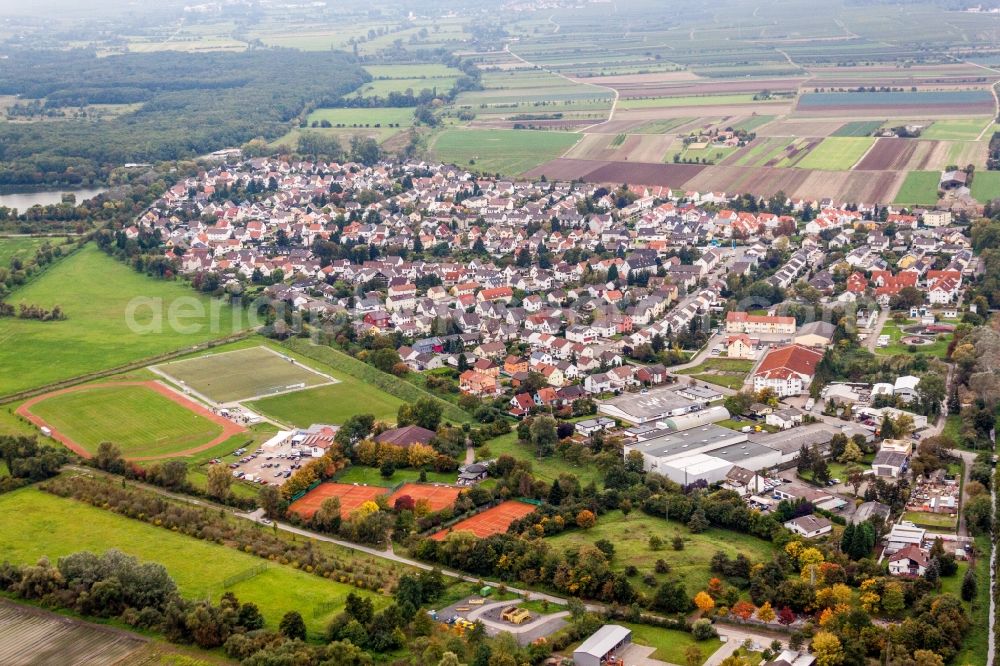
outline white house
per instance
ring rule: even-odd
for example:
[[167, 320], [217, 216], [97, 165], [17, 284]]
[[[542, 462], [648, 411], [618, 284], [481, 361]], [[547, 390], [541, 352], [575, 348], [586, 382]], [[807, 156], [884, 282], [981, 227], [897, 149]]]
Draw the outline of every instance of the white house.
[[900, 576], [922, 576], [925, 572], [929, 562], [928, 558], [918, 546], [910, 543], [891, 556], [888, 561], [888, 567], [891, 575]]
[[832, 531], [832, 522], [822, 516], [807, 515], [787, 521], [783, 524], [789, 530], [809, 539], [818, 537]]

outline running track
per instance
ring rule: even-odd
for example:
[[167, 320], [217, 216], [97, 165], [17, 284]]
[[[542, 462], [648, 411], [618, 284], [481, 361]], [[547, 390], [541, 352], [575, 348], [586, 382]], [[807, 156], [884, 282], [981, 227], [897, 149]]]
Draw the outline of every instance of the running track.
[[17, 408], [16, 413], [28, 420], [38, 427], [49, 427], [52, 431], [52, 438], [60, 442], [68, 448], [82, 457], [89, 458], [93, 456], [83, 446], [60, 432], [40, 417], [31, 412], [30, 408], [39, 402], [58, 395], [95, 388], [129, 386], [143, 386], [160, 394], [168, 399], [222, 427], [222, 432], [209, 442], [190, 449], [163, 455], [134, 457], [127, 459], [136, 462], [190, 456], [211, 448], [238, 434], [246, 432], [245, 428], [214, 413], [205, 407], [157, 381], [126, 381], [79, 385], [58, 390], [28, 399]]

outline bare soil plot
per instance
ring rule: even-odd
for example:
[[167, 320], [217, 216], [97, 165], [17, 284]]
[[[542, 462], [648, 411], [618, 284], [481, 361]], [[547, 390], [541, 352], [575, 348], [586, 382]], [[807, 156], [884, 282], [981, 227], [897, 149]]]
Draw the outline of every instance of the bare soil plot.
[[26, 666], [40, 664], [58, 664], [62, 666], [109, 666], [120, 663], [128, 663], [128, 657], [144, 646], [146, 641], [140, 637], [130, 633], [69, 618], [35, 608], [0, 600], [0, 662], [6, 666]]
[[757, 134], [762, 137], [790, 136], [795, 137], [827, 137], [833, 134], [844, 125], [844, 120], [819, 120], [797, 119], [785, 119], [776, 121], [758, 129]]
[[909, 162], [918, 146], [918, 142], [910, 139], [880, 138], [862, 160], [855, 167], [860, 170], [899, 170], [904, 168]]

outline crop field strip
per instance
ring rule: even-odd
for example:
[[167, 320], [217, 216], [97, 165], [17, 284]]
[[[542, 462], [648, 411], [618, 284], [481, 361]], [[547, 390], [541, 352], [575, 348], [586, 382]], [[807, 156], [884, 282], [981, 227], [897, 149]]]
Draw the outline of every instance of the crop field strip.
[[134, 634], [61, 616], [28, 606], [24, 606], [0, 599], [0, 662], [6, 666], [28, 666], [34, 664], [50, 664], [62, 666], [110, 666], [123, 663], [146, 643]]

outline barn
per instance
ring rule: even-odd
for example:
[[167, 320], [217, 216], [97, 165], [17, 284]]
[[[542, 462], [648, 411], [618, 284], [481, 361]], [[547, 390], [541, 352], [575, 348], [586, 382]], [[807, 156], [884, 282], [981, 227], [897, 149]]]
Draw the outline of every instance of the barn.
[[573, 653], [574, 666], [601, 666], [607, 662], [609, 657], [620, 657], [621, 653], [631, 644], [631, 637], [632, 633], [630, 629], [617, 625], [604, 625], [580, 645]]

